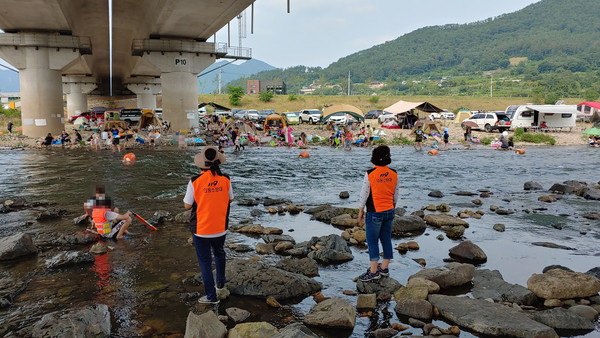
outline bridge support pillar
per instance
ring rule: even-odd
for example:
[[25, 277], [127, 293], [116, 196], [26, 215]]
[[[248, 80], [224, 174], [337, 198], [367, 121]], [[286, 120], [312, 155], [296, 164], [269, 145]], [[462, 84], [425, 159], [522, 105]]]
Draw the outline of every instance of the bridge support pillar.
[[145, 109], [156, 109], [156, 97], [161, 91], [161, 83], [160, 79], [154, 78], [130, 78], [127, 82], [127, 88], [131, 91], [136, 94], [137, 98], [137, 107]]
[[67, 104], [67, 114], [69, 118], [77, 115], [88, 110], [87, 95], [88, 94], [97, 87], [95, 79], [91, 77], [87, 77], [71, 76], [67, 77], [62, 77], [63, 87], [63, 93], [66, 94]]
[[80, 41], [78, 37], [27, 33], [5, 33], [0, 35], [0, 56], [20, 71], [21, 110], [23, 134], [32, 137], [43, 137], [50, 133], [57, 136], [64, 128], [64, 115], [61, 70], [66, 66], [80, 58]]
[[161, 76], [163, 119], [170, 121], [172, 130], [182, 130], [197, 127], [199, 122], [197, 114], [198, 100], [198, 85], [197, 74], [215, 62], [214, 44], [203, 42], [185, 42], [176, 46], [185, 45], [184, 50], [195, 50], [199, 52], [177, 51], [160, 51], [160, 46], [166, 50], [173, 50], [175, 40], [145, 40], [143, 47], [139, 51], [143, 59], [161, 70]]

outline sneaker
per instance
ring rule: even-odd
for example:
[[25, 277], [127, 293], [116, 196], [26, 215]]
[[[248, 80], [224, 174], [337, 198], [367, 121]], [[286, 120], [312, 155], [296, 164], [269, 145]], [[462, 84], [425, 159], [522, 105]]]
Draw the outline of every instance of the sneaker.
[[208, 304], [218, 304], [220, 301], [218, 299], [214, 300], [211, 300], [206, 297], [208, 296], [202, 296], [198, 301], [199, 303]]
[[378, 270], [375, 274], [374, 272], [374, 274], [370, 272], [369, 268], [365, 273], [359, 276], [359, 280], [361, 281], [366, 282], [379, 279], [382, 278]]
[[378, 269], [378, 273], [382, 276], [386, 277], [389, 276], [389, 268], [383, 269], [381, 267], [381, 263], [379, 263], [377, 269]]

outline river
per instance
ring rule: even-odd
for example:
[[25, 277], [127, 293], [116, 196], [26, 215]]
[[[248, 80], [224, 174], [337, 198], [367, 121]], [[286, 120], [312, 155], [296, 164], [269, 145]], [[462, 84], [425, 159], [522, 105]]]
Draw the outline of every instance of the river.
[[[438, 157], [415, 152], [411, 147], [392, 147], [392, 167], [398, 171], [402, 186], [400, 205], [410, 213], [432, 203], [449, 203], [453, 214], [462, 209], [481, 209], [487, 213], [479, 220], [471, 219], [465, 237], [480, 246], [487, 254], [488, 260], [481, 268], [498, 269], [506, 281], [525, 285], [528, 278], [550, 264], [558, 264], [583, 272], [600, 265], [600, 229], [598, 222], [582, 218], [581, 214], [598, 210], [599, 203], [568, 195], [557, 203], [543, 203], [536, 199], [545, 192], [525, 192], [522, 185], [529, 180], [539, 182], [546, 190], [555, 182], [578, 180], [590, 183], [598, 182], [598, 149], [579, 147], [529, 147], [525, 155], [483, 149], [442, 151]], [[117, 336], [133, 336], [143, 334], [175, 334], [184, 332], [186, 317], [192, 303], [180, 300], [180, 293], [199, 291], [199, 287], [181, 281], [199, 272], [193, 248], [188, 244], [189, 232], [181, 225], [169, 222], [153, 233], [135, 221], [130, 230], [136, 233], [132, 238], [117, 242], [109, 241], [109, 254], [97, 256], [94, 264], [49, 271], [43, 268], [43, 262], [57, 252], [50, 251], [28, 258], [0, 264], [1, 276], [20, 280], [29, 275], [31, 280], [26, 289], [9, 308], [0, 311], [0, 327], [16, 329], [30, 324], [47, 312], [98, 303], [110, 305], [114, 318], [113, 333]], [[193, 162], [194, 149], [180, 150], [170, 149], [134, 150], [138, 160], [131, 166], [123, 166], [121, 156], [106, 151], [68, 150], [58, 148], [50, 150], [0, 150], [0, 200], [22, 197], [29, 202], [47, 202], [52, 207], [70, 212], [59, 221], [35, 222], [37, 210], [29, 209], [0, 215], [0, 236], [26, 231], [38, 236], [77, 232], [82, 228], [73, 225], [72, 219], [82, 213], [82, 203], [91, 196], [95, 183], [103, 183], [120, 210], [134, 210], [148, 219], [156, 210], [166, 210], [174, 215], [182, 211], [182, 199], [188, 179], [198, 171]], [[364, 171], [370, 167], [370, 149], [346, 151], [323, 147], [312, 149], [310, 159], [298, 158], [299, 149], [266, 148], [248, 148], [240, 153], [228, 153], [227, 163], [221, 169], [231, 175], [236, 198], [253, 197], [285, 198], [301, 205], [312, 206], [325, 203], [356, 208]], [[405, 284], [408, 277], [422, 268], [412, 258], [425, 258], [428, 267], [442, 266], [449, 250], [457, 241], [435, 239], [441, 231], [429, 227], [424, 234], [415, 238], [421, 249], [402, 255], [396, 254], [390, 268], [392, 277]], [[352, 248], [355, 259], [344, 264], [322, 267], [316, 280], [322, 283], [324, 296], [345, 298], [354, 304], [356, 297], [343, 295], [342, 290], [356, 290], [352, 280], [367, 267], [368, 255], [365, 248]], [[219, 305], [220, 312], [233, 305], [253, 312], [248, 321], [268, 321], [281, 328], [284, 317], [302, 318], [315, 303], [310, 296], [299, 303], [283, 303], [284, 307], [276, 311], [268, 309], [263, 300], [233, 296]], [[278, 216], [265, 213], [252, 221], [261, 225], [279, 227], [300, 242], [315, 236], [341, 233], [340, 229], [313, 220], [306, 214]], [[385, 306], [393, 315], [358, 318], [354, 331], [343, 335], [363, 337], [367, 331], [388, 321], [399, 322], [391, 302]], [[487, 188], [494, 194], [479, 208], [470, 202], [475, 198], [451, 194], [460, 190], [476, 191]], [[250, 208], [233, 203], [230, 224], [250, 217]], [[571, 251], [532, 246], [531, 242], [552, 242], [577, 248]], [[233, 233], [228, 236], [228, 243], [256, 244], [259, 240]], [[517, 210], [513, 215], [501, 216], [489, 211], [490, 204]], [[446, 196], [440, 199], [428, 197], [429, 190], [441, 190]], [[491, 229], [496, 222], [506, 224], [506, 232], [500, 233]], [[254, 253], [241, 254], [228, 250], [228, 258], [254, 256]], [[343, 200], [338, 197], [339, 191], [348, 191], [351, 198]], [[262, 261], [275, 262], [280, 257], [263, 255]], [[535, 213], [525, 213], [537, 208], [545, 208]], [[394, 245], [408, 239], [393, 239]], [[564, 223], [562, 231], [552, 227]], [[416, 334], [421, 334], [421, 329], [409, 329]], [[586, 336], [599, 335], [597, 330]]]

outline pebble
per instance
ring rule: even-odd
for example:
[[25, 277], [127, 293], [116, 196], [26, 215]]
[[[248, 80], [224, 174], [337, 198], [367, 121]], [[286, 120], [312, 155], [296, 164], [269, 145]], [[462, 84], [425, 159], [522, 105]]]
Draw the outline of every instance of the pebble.
[[440, 234], [436, 237], [439, 241], [443, 241], [444, 240], [444, 236], [441, 234]]
[[494, 230], [500, 232], [504, 232], [505, 230], [505, 225], [500, 223], [496, 224], [494, 224], [493, 229]]
[[351, 296], [355, 296], [358, 294], [354, 291], [350, 290], [344, 290], [343, 293], [345, 295]]
[[281, 305], [274, 297], [270, 296], [266, 299], [267, 306], [268, 305], [274, 308], [280, 308], [281, 306]]
[[419, 250], [419, 248], [420, 248], [418, 243], [414, 241], [410, 241], [406, 243], [409, 250]]

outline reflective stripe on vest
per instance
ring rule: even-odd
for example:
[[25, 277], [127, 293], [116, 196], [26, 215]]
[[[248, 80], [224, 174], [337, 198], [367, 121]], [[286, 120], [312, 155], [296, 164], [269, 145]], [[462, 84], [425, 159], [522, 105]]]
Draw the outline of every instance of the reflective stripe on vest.
[[367, 171], [370, 185], [370, 193], [367, 202], [367, 212], [380, 212], [394, 209], [394, 196], [396, 185], [398, 180], [398, 176], [396, 172], [386, 166], [377, 166]]
[[102, 235], [110, 233], [112, 229], [112, 222], [105, 219], [105, 212], [111, 209], [105, 208], [93, 207], [92, 214], [92, 218], [94, 222], [97, 232]]
[[229, 206], [230, 179], [226, 176], [213, 175], [210, 171], [204, 171], [199, 177], [192, 181], [192, 185], [194, 190], [195, 212], [195, 223], [194, 233], [198, 235], [211, 235], [223, 232], [227, 229]]

